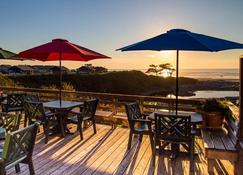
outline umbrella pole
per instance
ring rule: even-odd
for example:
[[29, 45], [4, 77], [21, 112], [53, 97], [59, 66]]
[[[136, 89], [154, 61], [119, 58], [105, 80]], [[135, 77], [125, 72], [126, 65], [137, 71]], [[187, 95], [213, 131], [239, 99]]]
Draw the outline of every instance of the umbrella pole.
[[59, 91], [59, 95], [60, 105], [61, 107], [62, 95], [62, 91], [61, 93], [62, 89], [62, 77], [61, 64], [62, 54], [60, 51], [59, 55], [60, 53], [59, 58], [59, 70], [60, 80]]
[[177, 52], [176, 63], [176, 95], [175, 93], [176, 97], [176, 114], [177, 116], [178, 108], [178, 94], [179, 88], [178, 87], [179, 81], [178, 83], [179, 79], [178, 73], [179, 71], [179, 50], [177, 50], [176, 54]]

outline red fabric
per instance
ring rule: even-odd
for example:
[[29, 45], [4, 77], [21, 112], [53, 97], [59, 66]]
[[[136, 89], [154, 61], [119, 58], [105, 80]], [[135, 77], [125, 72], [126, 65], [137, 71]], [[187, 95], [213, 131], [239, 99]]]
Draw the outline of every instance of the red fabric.
[[78, 61], [88, 61], [94, 59], [96, 59], [109, 58], [109, 57], [88, 49], [71, 43], [66, 40], [60, 39], [55, 39], [48, 43], [23, 51], [18, 54], [19, 57], [24, 58], [29, 58], [38, 60], [43, 61], [56, 61], [60, 59], [60, 52], [61, 54], [61, 60]]

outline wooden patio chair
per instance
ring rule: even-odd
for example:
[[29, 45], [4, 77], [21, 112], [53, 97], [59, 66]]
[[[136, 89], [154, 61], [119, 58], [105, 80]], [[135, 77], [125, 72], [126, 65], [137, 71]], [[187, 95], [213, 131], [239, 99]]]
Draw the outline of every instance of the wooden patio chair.
[[80, 133], [80, 137], [82, 141], [83, 140], [83, 136], [82, 125], [83, 121], [92, 121], [93, 128], [94, 132], [95, 135], [96, 133], [96, 127], [95, 118], [95, 114], [99, 101], [98, 99], [93, 99], [85, 101], [83, 106], [81, 107], [80, 108], [80, 112], [77, 112], [71, 111], [71, 116], [68, 117], [67, 120], [68, 123], [72, 123], [77, 125], [77, 129]]
[[27, 120], [26, 125], [27, 123], [30, 125], [36, 122], [37, 122], [44, 126], [43, 127], [45, 136], [45, 143], [48, 143], [48, 140], [50, 133], [51, 135], [50, 131], [51, 127], [57, 127], [58, 125], [58, 123], [56, 117], [58, 114], [59, 113], [48, 111], [46, 111], [44, 107], [42, 102], [24, 101], [24, 109], [26, 120]]
[[37, 131], [38, 124], [33, 124], [28, 127], [20, 129], [16, 131], [9, 133], [6, 135], [6, 139], [3, 148], [3, 152], [0, 152], [1, 159], [0, 160], [0, 175], [5, 175], [7, 170], [15, 166], [15, 168], [16, 172], [20, 172], [20, 168], [19, 163], [29, 164], [29, 170], [31, 175], [35, 175], [32, 159], [32, 155], [34, 147]]
[[[38, 94], [28, 94], [24, 97], [23, 108], [23, 109], [25, 112], [29, 110], [25, 109], [26, 105], [25, 107], [25, 101], [30, 102], [40, 102], [40, 98]], [[28, 115], [25, 114], [24, 117], [24, 127], [26, 127], [28, 122]], [[33, 123], [32, 121], [31, 123]]]
[[23, 111], [23, 105], [24, 97], [27, 95], [24, 93], [18, 93], [20, 94], [15, 93], [13, 94], [7, 94], [7, 100], [5, 104], [3, 101], [2, 106], [2, 111], [5, 112], [18, 112], [22, 113]]
[[28, 94], [24, 97], [24, 101], [29, 101], [36, 102], [40, 102], [40, 98], [38, 94]]
[[[155, 165], [156, 147], [157, 147], [161, 148], [161, 144], [164, 142], [175, 144], [185, 144], [187, 145], [189, 149], [188, 149], [190, 156], [190, 174], [194, 174], [194, 136], [195, 132], [192, 130], [191, 123], [191, 116], [170, 115], [156, 114], [155, 112], [155, 120], [154, 139], [153, 160], [153, 165]], [[178, 150], [171, 150], [174, 151], [180, 151]]]
[[153, 149], [153, 138], [152, 125], [151, 127], [152, 121], [147, 119], [147, 115], [141, 113], [139, 105], [139, 102], [133, 102], [131, 103], [125, 104], [126, 111], [128, 119], [130, 130], [128, 145], [127, 149], [129, 150], [131, 147], [132, 139], [134, 134], [139, 134], [140, 136], [139, 140], [141, 143], [143, 135], [149, 135], [152, 149]]
[[0, 139], [5, 139], [6, 132], [7, 133], [12, 132], [19, 129], [20, 121], [20, 117], [19, 115], [15, 115], [6, 113], [0, 112]]

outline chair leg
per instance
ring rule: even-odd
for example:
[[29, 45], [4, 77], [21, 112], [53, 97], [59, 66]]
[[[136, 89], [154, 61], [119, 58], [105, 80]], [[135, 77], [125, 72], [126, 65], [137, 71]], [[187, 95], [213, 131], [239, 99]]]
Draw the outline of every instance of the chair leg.
[[20, 166], [21, 165], [17, 164], [16, 163], [15, 168], [16, 173], [19, 173], [20, 171]]
[[27, 125], [27, 121], [28, 119], [26, 115], [24, 117], [24, 127], [28, 126]]
[[190, 175], [194, 175], [194, 139], [192, 139], [192, 141], [189, 147], [190, 147]]
[[238, 165], [239, 167], [239, 163], [240, 162], [236, 161], [234, 163], [234, 175], [235, 175], [239, 174], [238, 170], [239, 171]]
[[40, 133], [40, 127], [38, 127], [37, 132]]
[[151, 134], [149, 135], [151, 147], [151, 148], [153, 152], [154, 147], [153, 134]]
[[77, 128], [79, 131], [80, 135], [80, 139], [83, 140], [83, 136], [82, 127], [82, 120], [78, 119]]
[[4, 166], [3, 168], [0, 169], [0, 175], [6, 175], [6, 171]]
[[208, 157], [207, 161], [208, 165], [208, 174], [213, 174], [214, 161], [216, 160], [212, 159], [209, 159]]
[[133, 134], [133, 133], [130, 129], [129, 138], [128, 145], [127, 149], [129, 150], [131, 147], [132, 140]]
[[152, 154], [152, 166], [155, 167], [156, 155], [156, 142], [155, 139], [153, 143]]
[[143, 134], [140, 134], [139, 139], [140, 142], [142, 142]]
[[5, 163], [1, 158], [0, 161], [0, 175], [5, 175], [6, 174], [5, 167]]
[[96, 126], [95, 119], [92, 119], [93, 126], [94, 134], [96, 134]]
[[43, 125], [43, 127], [45, 135], [45, 144], [49, 143], [48, 142], [49, 134], [49, 123], [50, 122], [46, 121], [45, 122]]
[[238, 155], [238, 160], [234, 162], [234, 174], [236, 175], [242, 173], [243, 158], [243, 150], [241, 149], [240, 148]]
[[33, 163], [31, 159], [28, 164], [29, 168], [30, 175], [35, 175], [35, 173]]

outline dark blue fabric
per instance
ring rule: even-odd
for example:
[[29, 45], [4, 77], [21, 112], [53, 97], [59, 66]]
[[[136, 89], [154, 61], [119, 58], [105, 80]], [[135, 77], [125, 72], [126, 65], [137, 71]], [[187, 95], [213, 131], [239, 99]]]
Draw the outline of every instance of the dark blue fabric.
[[143, 50], [153, 50], [157, 51], [164, 50], [176, 50], [197, 51], [207, 51], [211, 52], [232, 49], [243, 49], [243, 44], [238, 43], [221, 39], [213, 37], [195, 33], [193, 33], [189, 31], [181, 29], [175, 29], [168, 31], [169, 32], [154, 37], [134, 44], [119, 49], [117, 49], [122, 51]]

